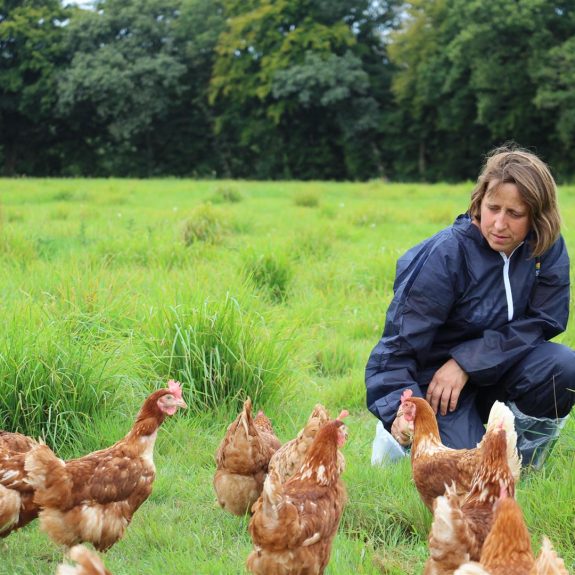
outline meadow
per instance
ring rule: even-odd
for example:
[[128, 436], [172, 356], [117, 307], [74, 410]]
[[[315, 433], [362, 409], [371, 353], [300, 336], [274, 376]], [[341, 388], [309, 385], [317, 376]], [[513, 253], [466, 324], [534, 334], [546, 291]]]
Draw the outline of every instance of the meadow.
[[[278, 436], [285, 442], [298, 432], [316, 402], [321, 402], [334, 414], [349, 409], [345, 480], [349, 497], [326, 574], [419, 574], [427, 555], [426, 541], [431, 518], [412, 485], [408, 458], [394, 465], [371, 467], [370, 456], [376, 420], [365, 408], [364, 366], [381, 333], [392, 289], [396, 259], [409, 247], [447, 225], [467, 207], [472, 184], [322, 183], [164, 180], [3, 179], [0, 188], [0, 428], [44, 437], [60, 456], [68, 459], [112, 444], [128, 431], [144, 398], [172, 377], [182, 382], [189, 409], [163, 423], [154, 452], [157, 474], [153, 493], [136, 514], [126, 534], [105, 556], [106, 566], [116, 575], [245, 574], [245, 560], [252, 547], [246, 527], [249, 519], [226, 515], [217, 505], [212, 487], [215, 449], [246, 395], [271, 418]], [[536, 551], [544, 534], [550, 537], [571, 572], [575, 570], [575, 422], [572, 416], [542, 472], [525, 474], [518, 486], [518, 499], [523, 508]], [[34, 523], [0, 541], [0, 575], [52, 575], [63, 554]], [[575, 187], [559, 188], [565, 236], [571, 255], [575, 254]], [[575, 347], [575, 320], [557, 340]]]

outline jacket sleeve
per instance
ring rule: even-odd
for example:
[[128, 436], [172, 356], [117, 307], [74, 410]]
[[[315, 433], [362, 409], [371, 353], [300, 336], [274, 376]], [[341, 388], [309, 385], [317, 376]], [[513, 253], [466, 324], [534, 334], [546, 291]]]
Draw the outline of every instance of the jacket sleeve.
[[383, 335], [371, 353], [367, 363], [365, 375], [368, 408], [389, 430], [395, 418], [402, 392], [409, 387], [415, 396], [423, 396], [422, 392], [416, 380], [418, 371], [424, 363], [438, 328], [445, 323], [456, 297], [456, 275], [452, 270], [458, 270], [457, 255], [458, 250], [447, 240], [436, 247], [397, 288], [393, 299], [387, 311], [385, 329]]
[[569, 270], [569, 259], [563, 238], [561, 236], [550, 249], [540, 259], [540, 273], [529, 299], [526, 313], [496, 330], [485, 330], [482, 337], [464, 342], [452, 348], [451, 355], [468, 375], [474, 384], [487, 386], [500, 379], [504, 372], [534, 349], [542, 341], [551, 339], [565, 330], [569, 314], [570, 289]]

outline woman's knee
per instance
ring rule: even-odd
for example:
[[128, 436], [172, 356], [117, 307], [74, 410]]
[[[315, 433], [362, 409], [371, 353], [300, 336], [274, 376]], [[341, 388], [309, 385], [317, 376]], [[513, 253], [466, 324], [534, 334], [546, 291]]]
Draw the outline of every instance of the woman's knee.
[[557, 356], [556, 363], [559, 376], [554, 378], [553, 387], [557, 400], [558, 411], [557, 416], [562, 417], [567, 416], [575, 403], [575, 351], [567, 346], [556, 344]]
[[510, 397], [521, 411], [528, 415], [539, 417], [564, 417], [569, 413], [575, 402], [575, 351], [564, 345], [550, 342], [547, 342], [527, 357], [520, 367], [521, 375], [510, 391]]

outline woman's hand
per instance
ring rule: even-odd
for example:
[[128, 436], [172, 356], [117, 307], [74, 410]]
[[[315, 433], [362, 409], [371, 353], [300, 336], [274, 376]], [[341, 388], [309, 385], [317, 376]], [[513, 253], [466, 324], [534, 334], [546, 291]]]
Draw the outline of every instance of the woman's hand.
[[406, 447], [411, 444], [413, 435], [413, 423], [405, 420], [403, 416], [401, 405], [390, 430], [392, 435], [400, 445]]
[[468, 375], [457, 363], [454, 359], [450, 359], [436, 371], [427, 389], [426, 399], [433, 409], [436, 415], [439, 408], [441, 415], [446, 415], [447, 411], [455, 411], [460, 394], [468, 379]]

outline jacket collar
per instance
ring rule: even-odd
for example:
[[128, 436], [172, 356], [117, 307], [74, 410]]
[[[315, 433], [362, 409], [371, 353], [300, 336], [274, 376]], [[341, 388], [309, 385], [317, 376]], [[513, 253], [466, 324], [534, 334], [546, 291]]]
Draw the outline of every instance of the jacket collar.
[[[473, 223], [469, 213], [458, 215], [453, 224], [453, 228], [456, 232], [469, 238], [475, 243], [483, 249], [489, 250], [490, 253], [497, 254], [501, 253], [494, 250], [490, 247], [487, 241], [482, 234], [480, 228]], [[530, 257], [530, 241], [532, 238], [533, 232], [529, 231], [523, 242], [513, 251], [511, 255], [523, 253], [526, 258]]]

